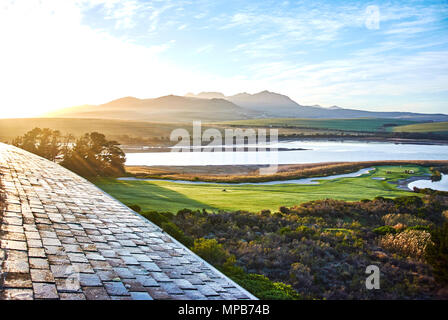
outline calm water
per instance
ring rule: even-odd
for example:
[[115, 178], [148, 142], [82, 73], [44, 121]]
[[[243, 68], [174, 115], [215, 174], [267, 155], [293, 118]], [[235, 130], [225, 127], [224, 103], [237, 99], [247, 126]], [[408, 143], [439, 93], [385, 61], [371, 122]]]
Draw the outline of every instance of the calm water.
[[150, 179], [145, 179], [130, 177], [125, 177], [119, 178], [116, 180], [133, 181], [165, 181], [178, 183], [183, 184], [202, 184], [211, 185], [209, 184], [218, 185], [272, 185], [287, 184], [291, 184], [312, 185], [319, 184], [318, 180], [331, 180], [341, 178], [352, 178], [359, 177], [375, 169], [373, 168], [365, 168], [353, 173], [321, 177], [308, 178], [292, 180], [281, 180], [264, 182], [250, 183], [223, 183], [195, 181], [180, 180]]
[[414, 187], [416, 187], [422, 189], [429, 188], [434, 190], [443, 191], [448, 191], [448, 175], [442, 175], [442, 179], [439, 181], [433, 182], [430, 180], [420, 180], [412, 182], [408, 185], [408, 189], [409, 187], [412, 191]]
[[292, 141], [288, 142], [280, 142], [276, 146], [282, 149], [296, 149], [300, 148], [308, 150], [299, 150], [272, 152], [181, 152], [139, 153], [127, 153], [126, 165], [161, 165], [174, 166], [197, 165], [252, 165], [287, 164], [295, 164], [329, 162], [343, 162], [389, 160], [448, 160], [448, 146], [432, 145], [403, 144], [368, 142], [304, 141]]

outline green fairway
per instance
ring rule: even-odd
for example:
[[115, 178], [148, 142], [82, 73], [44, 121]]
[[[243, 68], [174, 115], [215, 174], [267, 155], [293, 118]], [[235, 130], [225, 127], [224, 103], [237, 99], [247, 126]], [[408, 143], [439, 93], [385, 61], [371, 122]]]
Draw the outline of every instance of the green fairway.
[[[413, 193], [400, 190], [394, 185], [388, 182], [409, 177], [413, 175], [419, 175], [429, 173], [428, 168], [417, 166], [381, 166], [369, 174], [354, 178], [342, 178], [331, 180], [322, 180], [319, 185], [300, 185], [294, 184], [272, 185], [215, 185], [184, 184], [165, 181], [123, 181], [102, 178], [93, 181], [96, 185], [119, 200], [128, 205], [137, 204], [145, 211], [150, 210], [176, 212], [181, 209], [186, 208], [192, 209], [233, 210], [259, 211], [264, 209], [277, 210], [281, 206], [293, 206], [307, 201], [330, 198], [339, 200], [356, 201], [364, 199], [372, 199], [378, 196], [393, 197], [409, 195]], [[414, 170], [415, 174], [405, 174], [404, 170]], [[371, 178], [384, 178], [387, 180], [375, 180]]]
[[402, 126], [416, 123], [412, 121], [393, 119], [375, 119], [371, 118], [349, 119], [305, 119], [283, 118], [278, 119], [264, 119], [244, 120], [240, 120], [224, 122], [223, 124], [235, 126], [272, 126], [284, 128], [305, 128], [310, 129], [331, 130], [354, 131], [374, 132], [379, 131], [388, 131], [395, 126]]
[[444, 133], [448, 134], [448, 122], [436, 122], [434, 123], [424, 123], [407, 125], [399, 126], [394, 128], [393, 131], [398, 132], [413, 132], [426, 133], [431, 132]]

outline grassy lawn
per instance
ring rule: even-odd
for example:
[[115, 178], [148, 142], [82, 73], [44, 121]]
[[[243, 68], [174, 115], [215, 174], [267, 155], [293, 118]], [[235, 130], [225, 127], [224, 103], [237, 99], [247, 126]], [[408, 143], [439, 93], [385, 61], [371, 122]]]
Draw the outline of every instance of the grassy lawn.
[[426, 123], [414, 124], [399, 126], [394, 128], [393, 131], [398, 132], [420, 132], [424, 133], [428, 132], [447, 133], [448, 135], [448, 122], [436, 122], [434, 123]]
[[[113, 179], [103, 178], [92, 181], [99, 187], [127, 205], [138, 204], [144, 211], [151, 210], [176, 212], [182, 208], [197, 209], [215, 209], [259, 211], [263, 209], [277, 210], [281, 206], [291, 206], [313, 200], [330, 198], [339, 200], [354, 201], [365, 199], [372, 199], [378, 196], [394, 197], [414, 194], [413, 193], [400, 190], [388, 182], [412, 176], [404, 173], [405, 170], [414, 170], [416, 175], [429, 173], [428, 169], [424, 167], [408, 165], [410, 166], [385, 166], [377, 167], [375, 171], [367, 175], [354, 178], [343, 178], [331, 180], [322, 180], [319, 185], [305, 185], [287, 184], [270, 186], [266, 185], [195, 185], [182, 184], [164, 181], [120, 181]], [[373, 180], [374, 177], [383, 177], [387, 180]]]
[[373, 119], [369, 118], [353, 119], [304, 119], [282, 118], [277, 119], [264, 119], [244, 120], [240, 120], [224, 122], [223, 124], [234, 126], [271, 126], [288, 128], [286, 127], [309, 128], [327, 130], [359, 131], [366, 131], [370, 132], [383, 131], [389, 131], [394, 126], [402, 126], [416, 123], [412, 121], [393, 119]]

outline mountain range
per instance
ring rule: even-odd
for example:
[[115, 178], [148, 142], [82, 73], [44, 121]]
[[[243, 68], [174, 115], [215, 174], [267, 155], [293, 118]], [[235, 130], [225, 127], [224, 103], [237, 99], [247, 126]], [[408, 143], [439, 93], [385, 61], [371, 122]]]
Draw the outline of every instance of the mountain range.
[[343, 108], [336, 106], [325, 108], [318, 105], [308, 106], [301, 105], [285, 95], [267, 91], [263, 91], [255, 94], [241, 93], [231, 96], [226, 96], [219, 92], [202, 92], [198, 94], [189, 93], [184, 96], [169, 95], [151, 99], [140, 99], [133, 97], [124, 97], [101, 105], [85, 105], [57, 110], [45, 115], [51, 117], [114, 119], [148, 121], [181, 122], [197, 120], [208, 121], [220, 121], [265, 118], [310, 118], [343, 119], [366, 118], [380, 118], [399, 119], [419, 121], [448, 121], [448, 115], [442, 114], [428, 114], [405, 112], [377, 112]]

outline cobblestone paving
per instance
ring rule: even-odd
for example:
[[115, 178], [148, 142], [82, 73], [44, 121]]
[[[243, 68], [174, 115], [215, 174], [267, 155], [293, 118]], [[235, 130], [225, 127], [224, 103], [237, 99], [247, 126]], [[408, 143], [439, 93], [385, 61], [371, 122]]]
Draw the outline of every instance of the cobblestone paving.
[[0, 299], [55, 299], [86, 300], [95, 299], [106, 300], [137, 299], [141, 300], [162, 299], [254, 299], [254, 297], [165, 233], [160, 228], [141, 217], [85, 180], [56, 164], [14, 147], [0, 143], [0, 170], [7, 207], [0, 215]]

